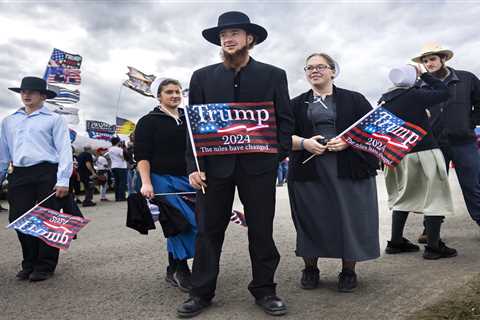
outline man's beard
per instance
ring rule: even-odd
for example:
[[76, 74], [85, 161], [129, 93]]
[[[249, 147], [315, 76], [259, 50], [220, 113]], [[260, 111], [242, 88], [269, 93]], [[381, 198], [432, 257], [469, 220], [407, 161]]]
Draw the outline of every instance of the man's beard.
[[237, 69], [242, 66], [245, 62], [247, 57], [248, 57], [249, 51], [248, 47], [246, 45], [242, 47], [242, 48], [231, 54], [222, 49], [221, 54], [221, 56], [223, 60], [224, 65], [228, 68], [235, 69]]

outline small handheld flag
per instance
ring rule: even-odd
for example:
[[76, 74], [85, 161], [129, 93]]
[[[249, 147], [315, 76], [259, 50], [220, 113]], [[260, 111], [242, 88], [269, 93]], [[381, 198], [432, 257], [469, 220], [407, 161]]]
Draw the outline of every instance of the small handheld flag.
[[90, 220], [82, 217], [75, 216], [39, 206], [38, 206], [8, 226], [8, 228], [16, 230], [25, 234], [37, 237], [43, 241], [48, 245], [60, 249], [65, 250], [69, 248], [70, 244], [74, 237]]

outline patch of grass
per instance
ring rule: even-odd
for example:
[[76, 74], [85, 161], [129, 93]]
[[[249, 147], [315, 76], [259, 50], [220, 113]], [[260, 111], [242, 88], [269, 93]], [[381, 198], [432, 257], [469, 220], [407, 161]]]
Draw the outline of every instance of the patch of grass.
[[478, 274], [467, 282], [466, 285], [458, 289], [447, 294], [446, 298], [443, 299], [430, 306], [415, 313], [415, 314], [408, 318], [410, 320], [480, 320], [480, 274]]

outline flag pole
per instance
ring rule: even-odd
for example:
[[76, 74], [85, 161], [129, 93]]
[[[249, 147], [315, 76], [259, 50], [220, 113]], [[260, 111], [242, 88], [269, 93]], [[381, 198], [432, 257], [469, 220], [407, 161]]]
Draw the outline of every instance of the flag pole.
[[[184, 109], [185, 109], [185, 111], [187, 126], [188, 131], [192, 149], [198, 173], [202, 172], [200, 170], [198, 159], [198, 158], [194, 142], [193, 135], [190, 122], [189, 120], [188, 109], [188, 105], [186, 105]], [[202, 193], [205, 194], [205, 189], [202, 185], [201, 187]]]
[[[362, 121], [365, 119], [377, 109], [385, 103], [385, 101], [381, 101], [378, 105], [362, 117], [346, 129], [341, 133], [337, 135], [334, 139], [341, 137], [348, 132]], [[312, 154], [312, 155], [302, 162], [303, 165], [317, 155], [316, 154]]]
[[118, 116], [120, 104], [121, 93], [124, 86], [122, 81], [122, 83], [120, 87], [118, 96], [116, 106], [116, 112], [115, 125], [116, 123], [116, 119]]
[[5, 227], [8, 228], [19, 220], [32, 211], [37, 207], [39, 206], [54, 195], [56, 194], [56, 191], [54, 191], [48, 196], [42, 200], [29, 210], [12, 222], [8, 225]]
[[158, 196], [175, 195], [183, 195], [196, 194], [196, 192], [168, 192], [166, 193], [157, 193], [153, 195]]

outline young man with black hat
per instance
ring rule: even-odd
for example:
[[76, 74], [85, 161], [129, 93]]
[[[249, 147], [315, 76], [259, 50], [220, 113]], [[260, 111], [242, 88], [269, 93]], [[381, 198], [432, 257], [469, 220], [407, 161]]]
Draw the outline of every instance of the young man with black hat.
[[281, 150], [279, 154], [257, 153], [206, 156], [198, 159], [201, 171], [197, 171], [191, 148], [187, 151], [187, 162], [190, 184], [197, 189], [204, 188], [205, 194], [199, 192], [197, 198], [198, 222], [198, 232], [192, 277], [192, 288], [189, 299], [177, 308], [178, 317], [193, 317], [210, 305], [215, 293], [220, 258], [225, 232], [230, 216], [236, 187], [244, 207], [248, 230], [249, 247], [253, 278], [248, 287], [258, 305], [267, 313], [273, 315], [282, 315], [286, 313], [286, 305], [276, 294], [276, 285], [274, 281], [274, 274], [280, 258], [272, 236], [275, 205], [275, 190], [276, 170], [279, 162], [291, 148], [291, 136], [293, 129], [293, 117], [290, 109], [286, 72], [276, 67], [256, 61], [249, 56], [249, 50], [266, 39], [267, 31], [261, 26], [251, 23], [247, 15], [240, 12], [226, 12], [219, 17], [217, 26], [203, 31], [203, 37], [208, 41], [221, 47], [223, 62], [205, 67], [194, 72], [191, 79], [189, 91], [189, 105], [215, 103], [272, 101], [275, 109], [278, 142]]
[[[480, 125], [480, 80], [471, 72], [451, 68], [446, 66], [446, 62], [453, 57], [453, 52], [435, 43], [429, 43], [424, 46], [421, 53], [411, 61], [423, 64], [428, 72], [445, 83], [449, 89], [450, 97], [447, 101], [429, 108], [432, 131], [439, 144], [447, 165], [447, 171], [450, 160], [454, 163], [455, 169], [468, 211], [472, 219], [480, 226], [480, 159], [474, 129], [476, 125]], [[419, 242], [426, 242], [425, 236], [421, 236]]]
[[[69, 179], [72, 172], [72, 154], [68, 129], [66, 123], [60, 115], [52, 112], [43, 105], [44, 100], [56, 97], [56, 93], [48, 89], [45, 80], [35, 77], [24, 77], [19, 88], [8, 88], [13, 91], [19, 93], [24, 106], [5, 118], [1, 124], [0, 141], [0, 182], [4, 178], [11, 161], [13, 165], [13, 172], [8, 177], [9, 222], [12, 222], [34, 206], [54, 192], [57, 198], [65, 198], [68, 194]], [[52, 276], [58, 262], [59, 252], [57, 248], [51, 247], [38, 238], [17, 232], [23, 254], [22, 269], [16, 276], [19, 280], [42, 281]], [[52, 197], [41, 205], [58, 211], [60, 202]]]

